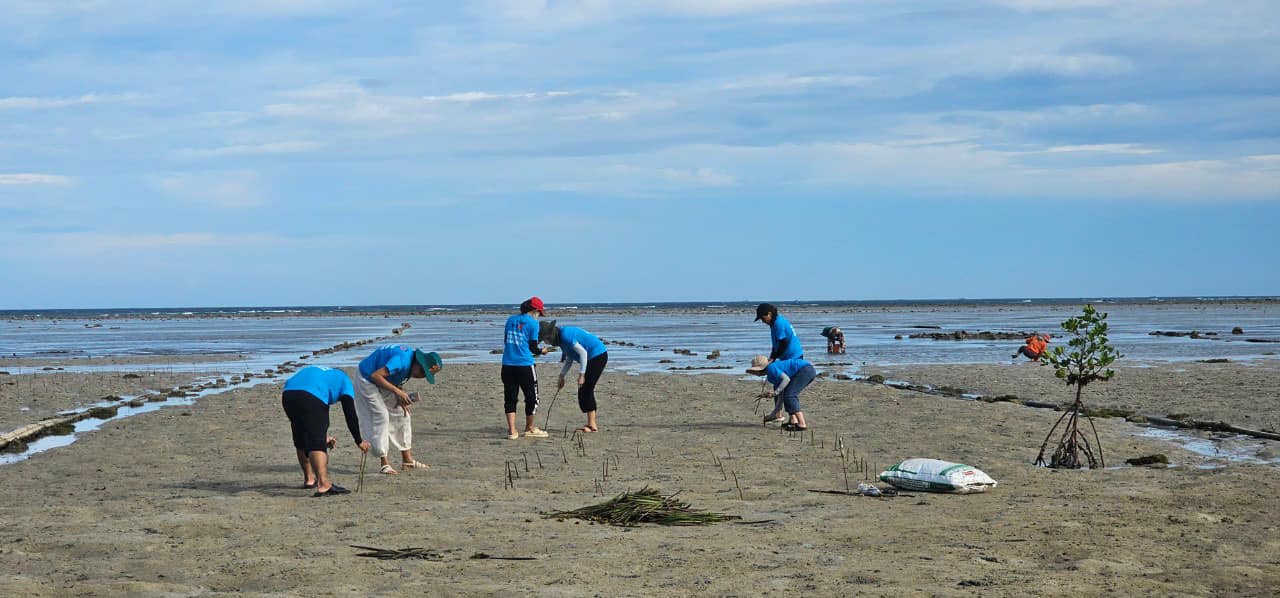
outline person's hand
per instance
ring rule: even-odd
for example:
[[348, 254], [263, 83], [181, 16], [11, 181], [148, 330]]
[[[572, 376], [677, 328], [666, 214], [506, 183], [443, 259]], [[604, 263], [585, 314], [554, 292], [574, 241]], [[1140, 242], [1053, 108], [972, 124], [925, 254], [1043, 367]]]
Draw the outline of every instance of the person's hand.
[[581, 373], [578, 377], [578, 385], [580, 386], [585, 385], [585, 375]]
[[563, 388], [565, 384], [565, 380], [563, 375], [558, 378], [557, 386], [557, 390], [559, 390]]
[[367, 453], [371, 447], [370, 443], [366, 440], [360, 442], [357, 446], [363, 453]]
[[770, 390], [766, 390], [763, 394], [765, 398], [773, 398], [775, 394], [774, 391]]
[[329, 449], [334, 449], [336, 446], [336, 438], [332, 436], [326, 436], [326, 444]]
[[541, 355], [546, 355], [550, 353], [552, 348], [548, 347], [542, 347], [541, 350]]

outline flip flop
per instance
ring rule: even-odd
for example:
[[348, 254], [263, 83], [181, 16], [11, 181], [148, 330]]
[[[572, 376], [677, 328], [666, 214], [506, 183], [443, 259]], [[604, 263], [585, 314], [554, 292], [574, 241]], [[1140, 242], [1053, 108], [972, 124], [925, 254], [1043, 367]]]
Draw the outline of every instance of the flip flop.
[[586, 426], [585, 425], [578, 428], [574, 431], [588, 433], [594, 433], [599, 431], [598, 428]]
[[548, 437], [549, 433], [543, 430], [534, 428], [536, 429], [525, 431], [523, 435], [526, 437], [543, 438]]
[[782, 425], [782, 430], [786, 431], [801, 432], [808, 430], [807, 426], [799, 426], [793, 423], [787, 423]]
[[342, 495], [351, 493], [351, 491], [335, 484], [328, 490], [321, 492], [317, 492], [312, 495], [314, 497], [322, 497]]
[[314, 482], [310, 483], [305, 483], [300, 487], [303, 489], [312, 489], [316, 488], [316, 484], [317, 483]]

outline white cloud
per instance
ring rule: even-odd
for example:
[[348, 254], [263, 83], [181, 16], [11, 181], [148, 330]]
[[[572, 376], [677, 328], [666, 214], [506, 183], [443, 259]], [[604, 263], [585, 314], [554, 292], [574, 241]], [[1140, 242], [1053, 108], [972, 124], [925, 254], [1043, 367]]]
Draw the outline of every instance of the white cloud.
[[1115, 76], [1130, 74], [1134, 69], [1133, 64], [1126, 59], [1100, 54], [1083, 53], [1079, 54], [1045, 54], [1015, 57], [1011, 60], [1008, 71], [1017, 74], [1044, 74], [1075, 78]]
[[204, 149], [186, 149], [180, 150], [176, 153], [179, 157], [188, 158], [209, 158], [277, 154], [288, 154], [309, 152], [322, 149], [326, 146], [320, 142], [302, 141], [287, 141], [259, 144], [235, 145]]
[[1116, 143], [1111, 144], [1066, 145], [1050, 147], [1042, 151], [1046, 153], [1063, 153], [1082, 152], [1116, 154], [1141, 155], [1158, 153], [1163, 150], [1147, 147], [1141, 144]]
[[480, 12], [526, 26], [549, 26], [572, 27], [636, 17], [715, 18], [834, 4], [840, 0], [715, 0], [691, 1], [685, 0], [650, 0], [644, 3], [631, 0], [488, 0], [478, 4]]
[[0, 98], [0, 109], [50, 109], [93, 104], [130, 102], [145, 97], [140, 94], [133, 93], [107, 94], [89, 93], [76, 97], [10, 97]]
[[129, 250], [186, 247], [210, 247], [229, 248], [238, 246], [271, 244], [277, 240], [275, 236], [256, 234], [224, 235], [208, 233], [186, 232], [184, 233], [128, 235], [88, 234], [69, 235], [69, 241], [86, 250]]
[[161, 191], [184, 202], [218, 208], [231, 209], [255, 207], [265, 203], [265, 185], [260, 181], [260, 177], [253, 171], [228, 171], [224, 172], [181, 173], [152, 178], [153, 185]]
[[0, 173], [0, 185], [39, 185], [43, 184], [62, 185], [67, 185], [72, 183], [74, 179], [65, 176], [59, 175], [40, 173]]
[[853, 87], [866, 85], [876, 80], [874, 77], [858, 76], [797, 76], [796, 75], [779, 75], [756, 77], [732, 81], [720, 85], [721, 89], [730, 90], [763, 89], [800, 89], [817, 86], [828, 86]]

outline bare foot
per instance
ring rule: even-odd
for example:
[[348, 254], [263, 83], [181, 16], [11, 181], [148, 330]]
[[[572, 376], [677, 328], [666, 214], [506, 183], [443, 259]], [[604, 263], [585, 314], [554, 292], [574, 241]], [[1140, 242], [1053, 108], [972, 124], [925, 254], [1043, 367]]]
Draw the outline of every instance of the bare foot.
[[577, 432], [590, 433], [598, 432], [598, 428], [596, 427], [585, 425], [576, 429]]

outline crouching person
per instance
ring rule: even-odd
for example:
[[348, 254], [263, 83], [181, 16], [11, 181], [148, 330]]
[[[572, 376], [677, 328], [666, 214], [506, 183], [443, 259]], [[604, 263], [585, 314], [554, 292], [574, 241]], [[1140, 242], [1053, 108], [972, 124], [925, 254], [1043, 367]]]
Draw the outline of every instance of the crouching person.
[[809, 429], [800, 405], [799, 395], [816, 377], [816, 371], [810, 363], [802, 359], [779, 360], [771, 362], [766, 356], [758, 355], [753, 359], [751, 367], [746, 370], [748, 374], [765, 376], [774, 387], [772, 393], [775, 399], [773, 412], [765, 417], [765, 423], [781, 419], [780, 412], [784, 408], [788, 415], [788, 421], [782, 426], [785, 431], [803, 431]]
[[356, 445], [365, 453], [371, 445], [362, 438], [354, 401], [354, 390], [350, 378], [340, 370], [315, 365], [304, 367], [286, 381], [282, 394], [282, 406], [290, 421], [293, 441], [298, 461], [304, 476], [303, 489], [314, 489], [316, 498], [350, 493], [347, 489], [332, 483], [327, 470], [328, 450], [336, 445], [336, 439], [328, 435], [329, 421], [329, 409], [333, 403], [341, 402], [347, 427]]

